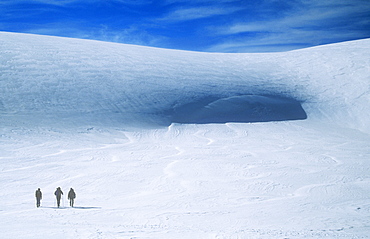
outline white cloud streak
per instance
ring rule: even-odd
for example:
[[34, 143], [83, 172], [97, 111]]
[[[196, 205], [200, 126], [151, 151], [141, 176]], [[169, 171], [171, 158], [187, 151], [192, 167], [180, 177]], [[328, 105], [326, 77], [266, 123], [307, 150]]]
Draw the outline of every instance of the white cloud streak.
[[[81, 38], [86, 38], [164, 47], [171, 44], [171, 34], [157, 33], [158, 27], [169, 31], [180, 24], [184, 28], [184, 32], [190, 29], [189, 34], [189, 41], [197, 41], [197, 37], [206, 42], [205, 38], [209, 38], [213, 45], [209, 44], [195, 50], [223, 52], [250, 52], [283, 51], [316, 45], [353, 39], [357, 39], [362, 36], [369, 36], [363, 28], [370, 25], [370, 0], [297, 0], [284, 2], [280, 0], [221, 0], [217, 1], [211, 0], [165, 0], [158, 4], [163, 7], [163, 12], [159, 11], [158, 14], [145, 19], [145, 24], [141, 24], [135, 21], [118, 29], [105, 22], [106, 26], [84, 24], [79, 20], [66, 19], [62, 21], [48, 23], [46, 27], [29, 22], [24, 23], [29, 26], [24, 31], [41, 34], [58, 35]], [[16, 14], [17, 8], [7, 7], [25, 3], [36, 3], [48, 5], [55, 11], [59, 11], [59, 6], [64, 6], [85, 3], [107, 3], [107, 0], [36, 0], [32, 1], [20, 0], [1, 0], [0, 5], [0, 13], [3, 17], [12, 20], [21, 16]], [[110, 0], [109, 2], [120, 3], [133, 6], [154, 4], [152, 0]], [[22, 13], [21, 17], [25, 19], [29, 13], [32, 19], [34, 13], [31, 11]], [[204, 20], [195, 22], [193, 27], [193, 20]], [[44, 11], [42, 5], [39, 11]], [[6, 23], [0, 23], [4, 28]]]
[[241, 9], [237, 7], [232, 7], [224, 8], [216, 6], [212, 6], [210, 7], [194, 7], [184, 8], [178, 9], [170, 13], [166, 16], [160, 20], [164, 21], [175, 22], [186, 21], [198, 19], [206, 18], [214, 16], [225, 15], [231, 14]]
[[[224, 36], [228, 39], [207, 49], [209, 51], [233, 52], [269, 51], [273, 48], [278, 51], [283, 51], [292, 49], [317, 45], [336, 40], [342, 40], [354, 38], [361, 36], [361, 30], [356, 30], [356, 27], [346, 25], [346, 19], [356, 19], [360, 16], [370, 16], [370, 2], [366, 2], [361, 0], [355, 0], [347, 4], [339, 4], [335, 1], [327, 0], [329, 1], [311, 1], [302, 8], [295, 8], [291, 11], [287, 12], [284, 17], [277, 19], [270, 19], [263, 21], [240, 22], [227, 26], [216, 27], [208, 30], [218, 36]], [[370, 21], [368, 17], [367, 19], [358, 20], [353, 24], [364, 25], [370, 25]]]
[[319, 26], [323, 24], [332, 22], [333, 19], [338, 19], [345, 16], [348, 16], [354, 13], [356, 14], [370, 12], [370, 2], [365, 6], [326, 6], [325, 10], [321, 9], [324, 5], [316, 5], [303, 10], [288, 13], [288, 15], [281, 19], [273, 19], [265, 21], [251, 22], [246, 23], [242, 22], [230, 26], [220, 27], [217, 33], [221, 35], [236, 34], [240, 33], [253, 32], [265, 32], [263, 31], [273, 32], [296, 28], [309, 27]]

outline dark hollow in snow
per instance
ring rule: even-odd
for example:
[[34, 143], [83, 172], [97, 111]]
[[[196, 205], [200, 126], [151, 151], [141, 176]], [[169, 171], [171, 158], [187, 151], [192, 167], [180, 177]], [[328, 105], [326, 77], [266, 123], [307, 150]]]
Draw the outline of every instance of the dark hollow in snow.
[[282, 121], [291, 120], [302, 120], [308, 118], [300, 103], [296, 100], [277, 96], [255, 95], [243, 95], [241, 96], [234, 96], [226, 98], [207, 97], [187, 104], [175, 107], [171, 115], [171, 120], [173, 123], [196, 124], [218, 123], [237, 122], [242, 122], [246, 123], [257, 122]]

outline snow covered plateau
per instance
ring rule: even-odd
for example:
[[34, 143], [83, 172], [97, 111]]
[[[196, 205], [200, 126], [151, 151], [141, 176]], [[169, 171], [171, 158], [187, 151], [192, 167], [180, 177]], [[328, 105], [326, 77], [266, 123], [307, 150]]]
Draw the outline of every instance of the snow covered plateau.
[[[191, 52], [86, 40], [16, 33], [0, 32], [0, 238], [134, 238], [169, 239], [320, 238], [370, 238], [370, 39], [366, 39], [279, 53], [234, 54]], [[61, 208], [57, 208], [53, 192], [60, 186], [64, 192]], [[72, 186], [77, 194], [74, 208], [69, 207], [66, 195]], [[35, 192], [38, 187], [44, 193], [40, 208], [36, 208]]]

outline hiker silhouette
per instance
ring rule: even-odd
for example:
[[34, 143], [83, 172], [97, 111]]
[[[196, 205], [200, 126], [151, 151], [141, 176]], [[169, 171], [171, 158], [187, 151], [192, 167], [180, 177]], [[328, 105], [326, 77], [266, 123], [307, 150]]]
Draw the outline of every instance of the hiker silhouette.
[[57, 200], [57, 204], [58, 208], [60, 207], [60, 203], [61, 197], [63, 194], [63, 193], [60, 187], [58, 187], [55, 192], [54, 195], [55, 195]]
[[75, 193], [73, 188], [70, 188], [70, 190], [68, 194], [68, 198], [70, 201], [70, 206], [73, 207], [74, 205], [74, 200], [76, 197], [76, 193]]

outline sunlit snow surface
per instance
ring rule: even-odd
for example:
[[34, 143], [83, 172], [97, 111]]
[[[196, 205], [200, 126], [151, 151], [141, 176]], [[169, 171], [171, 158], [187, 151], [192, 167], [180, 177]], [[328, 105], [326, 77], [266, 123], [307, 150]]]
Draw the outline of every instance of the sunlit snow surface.
[[[2, 32], [0, 36], [0, 168], [0, 238], [64, 238], [366, 238], [370, 233], [370, 135], [370, 40], [354, 41], [283, 53], [257, 54], [221, 54], [178, 51], [102, 42]], [[56, 209], [53, 194], [56, 187], [62, 187], [65, 195], [62, 208]], [[68, 208], [66, 194], [71, 186], [77, 193], [75, 208]], [[35, 208], [34, 192], [39, 186], [44, 194], [41, 208]]]

